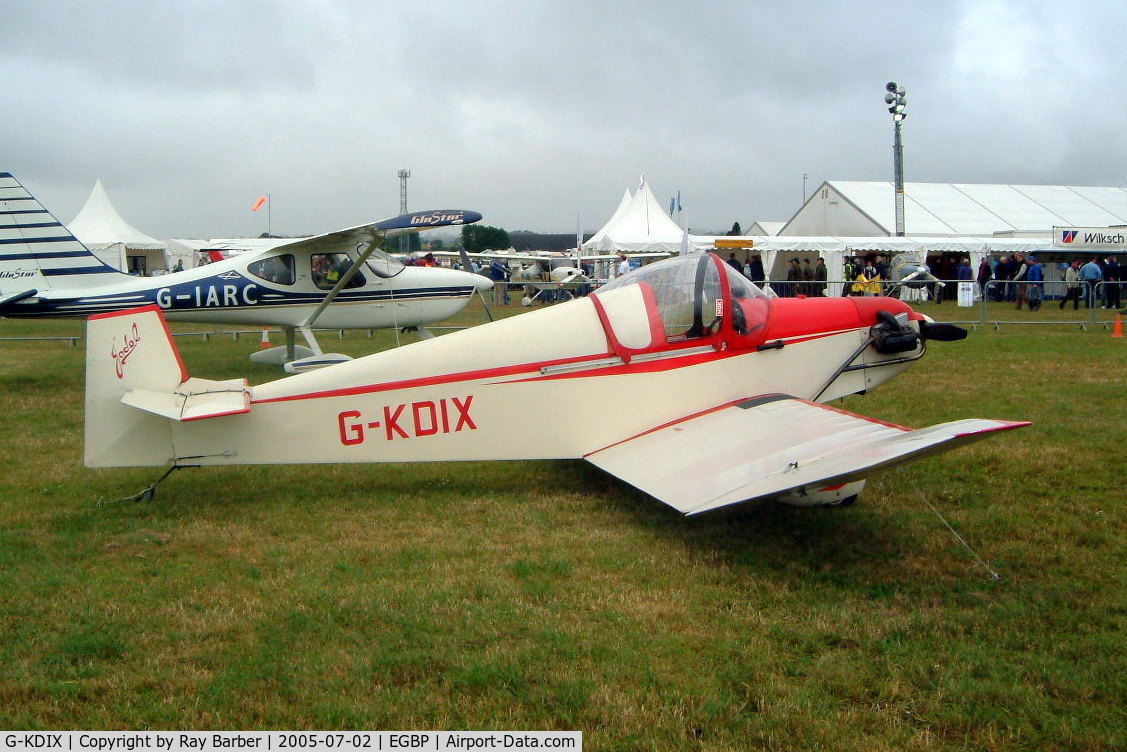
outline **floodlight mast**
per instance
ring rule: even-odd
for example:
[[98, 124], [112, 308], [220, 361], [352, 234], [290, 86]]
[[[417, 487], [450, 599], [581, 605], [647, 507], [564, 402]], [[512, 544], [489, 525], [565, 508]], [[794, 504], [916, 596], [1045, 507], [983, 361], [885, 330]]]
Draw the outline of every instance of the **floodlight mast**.
[[[410, 170], [401, 167], [397, 173], [400, 183], [400, 215], [404, 215], [408, 212], [407, 205], [407, 180], [411, 174]], [[409, 249], [408, 240], [408, 236], [405, 235], [400, 238], [399, 248], [401, 253], [407, 253]]]
[[906, 89], [895, 82], [887, 82], [884, 100], [893, 118], [894, 126], [894, 165], [895, 187], [895, 236], [905, 236], [904, 205], [903, 148], [902, 144], [901, 131], [902, 122], [906, 117]]

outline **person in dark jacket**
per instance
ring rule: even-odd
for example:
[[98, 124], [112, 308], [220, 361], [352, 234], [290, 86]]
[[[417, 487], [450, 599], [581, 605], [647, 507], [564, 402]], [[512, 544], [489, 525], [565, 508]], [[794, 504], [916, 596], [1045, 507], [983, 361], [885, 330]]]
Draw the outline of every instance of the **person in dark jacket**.
[[785, 291], [784, 297], [795, 297], [799, 294], [802, 284], [802, 272], [799, 258], [793, 258], [790, 262], [787, 273]]
[[749, 277], [754, 284], [758, 285], [762, 285], [765, 280], [765, 273], [762, 261], [760, 255], [753, 255], [749, 263]]
[[815, 295], [814, 288], [814, 272], [809, 259], [803, 259], [802, 274], [803, 283], [802, 288], [802, 294], [809, 296]]
[[1106, 308], [1117, 310], [1121, 308], [1121, 290], [1123, 279], [1123, 268], [1119, 263], [1116, 256], [1108, 256], [1104, 268], [1104, 284]]
[[993, 278], [993, 270], [990, 264], [989, 259], [984, 257], [979, 266], [976, 277], [980, 290], [981, 295], [985, 300], [986, 294], [986, 286]]

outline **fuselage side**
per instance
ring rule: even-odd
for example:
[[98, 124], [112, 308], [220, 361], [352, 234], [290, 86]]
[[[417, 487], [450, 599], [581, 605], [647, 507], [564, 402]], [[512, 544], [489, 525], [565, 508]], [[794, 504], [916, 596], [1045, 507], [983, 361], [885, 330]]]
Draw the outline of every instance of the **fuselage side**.
[[[187, 464], [229, 464], [576, 458], [686, 416], [757, 395], [783, 393], [811, 400], [862, 391], [906, 368], [910, 359], [863, 354], [875, 314], [849, 300], [774, 301], [763, 298], [733, 300], [726, 284], [719, 287], [723, 297], [698, 301], [701, 308], [719, 312], [714, 326], [698, 331], [695, 323], [686, 331], [669, 323], [676, 298], [635, 284], [600, 292], [596, 295], [251, 388], [249, 413], [170, 424], [172, 449], [165, 460]], [[91, 464], [138, 464], [133, 457], [112, 457], [112, 453]], [[870, 367], [842, 372], [853, 361]], [[897, 301], [888, 301], [886, 308], [908, 310]], [[726, 312], [742, 305], [740, 318]], [[144, 420], [167, 422], [165, 418], [145, 415]]]
[[[215, 324], [224, 323], [269, 326], [296, 326], [304, 322], [327, 295], [329, 284], [316, 285], [309, 270], [299, 267], [289, 285], [273, 282], [248, 271], [254, 264], [273, 257], [268, 253], [239, 256], [186, 271], [154, 277], [139, 278], [123, 275], [95, 287], [56, 289], [7, 308], [4, 315], [15, 318], [82, 317], [150, 305], [160, 306], [167, 320]], [[373, 328], [420, 325], [448, 318], [462, 310], [476, 291], [484, 286], [481, 277], [452, 269], [406, 267], [393, 277], [383, 278], [369, 272], [357, 286], [344, 289], [318, 320], [318, 326], [333, 328]]]

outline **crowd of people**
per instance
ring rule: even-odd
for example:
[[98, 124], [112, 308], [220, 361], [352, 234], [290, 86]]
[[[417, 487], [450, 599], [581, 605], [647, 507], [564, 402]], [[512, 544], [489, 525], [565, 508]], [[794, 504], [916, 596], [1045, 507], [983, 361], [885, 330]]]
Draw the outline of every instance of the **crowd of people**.
[[[970, 258], [951, 254], [929, 260], [935, 267], [928, 272], [927, 282], [912, 285], [917, 288], [926, 286], [928, 296], [937, 303], [955, 299], [961, 286], [975, 286], [980, 299], [1013, 304], [1017, 309], [1039, 310], [1048, 298], [1056, 299], [1063, 310], [1069, 302], [1078, 310], [1082, 301], [1087, 308], [1120, 309], [1122, 305], [1123, 269], [1117, 257], [1095, 255], [1061, 264], [1062, 282], [1054, 282], [1047, 292], [1044, 268], [1035, 255], [1016, 252], [995, 258], [983, 258], [977, 269], [972, 268]], [[832, 275], [823, 258], [790, 258], [785, 279], [770, 281], [770, 286], [779, 297], [816, 297], [828, 295], [829, 281], [843, 281], [842, 294], [854, 296], [895, 294], [888, 263], [881, 254], [845, 256], [840, 275]], [[731, 252], [726, 263], [761, 287], [767, 282], [764, 265], [759, 254], [749, 255], [742, 261]], [[494, 260], [482, 271], [499, 284], [495, 290], [495, 305], [509, 304], [508, 286], [512, 271], [501, 260]], [[626, 254], [620, 254], [612, 275], [621, 276], [632, 268]], [[437, 265], [432, 253], [413, 261], [419, 266]], [[940, 284], [953, 281], [958, 284]]]
[[[985, 258], [980, 264], [976, 279], [983, 296], [996, 302], [1014, 302], [1016, 308], [1021, 309], [1023, 303], [1028, 303], [1030, 310], [1038, 310], [1045, 296], [1045, 281], [1043, 268], [1034, 255], [1024, 256], [1020, 252], [1009, 256], [1002, 256], [995, 262]], [[1063, 310], [1070, 301], [1077, 311], [1082, 299], [1087, 309], [1095, 307], [1119, 309], [1122, 304], [1123, 271], [1117, 257], [1092, 255], [1086, 259], [1075, 258], [1066, 264], [1062, 263], [1063, 290], [1058, 307]]]
[[[937, 268], [929, 271], [927, 283], [917, 283], [913, 287], [926, 287], [931, 298], [938, 303], [956, 298], [960, 287], [967, 287], [969, 296], [977, 285], [979, 297], [996, 302], [1012, 303], [1018, 309], [1040, 310], [1046, 298], [1058, 298], [1062, 309], [1071, 301], [1076, 310], [1082, 301], [1086, 307], [1098, 307], [1118, 310], [1122, 305], [1123, 269], [1117, 257], [1096, 255], [1061, 264], [1063, 287], [1054, 285], [1050, 295], [1046, 290], [1045, 270], [1035, 255], [1017, 252], [996, 258], [984, 258], [975, 271], [968, 256], [944, 256], [935, 260]], [[840, 276], [831, 275], [823, 259], [793, 258], [789, 260], [785, 279], [770, 281], [771, 288], [781, 297], [827, 296], [829, 280], [843, 281], [842, 295], [883, 295], [890, 291], [889, 266], [881, 254], [869, 254], [864, 256], [846, 256]], [[764, 268], [759, 255], [748, 256], [742, 263], [732, 252], [726, 262], [760, 286], [765, 282]], [[941, 284], [952, 280], [958, 284]]]

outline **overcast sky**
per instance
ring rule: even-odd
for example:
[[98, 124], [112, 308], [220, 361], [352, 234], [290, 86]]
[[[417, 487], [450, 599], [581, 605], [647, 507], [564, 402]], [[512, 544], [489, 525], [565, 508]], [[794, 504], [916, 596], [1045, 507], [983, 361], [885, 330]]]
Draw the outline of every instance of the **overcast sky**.
[[266, 215], [249, 211], [258, 195], [272, 195], [272, 230], [278, 234], [318, 233], [398, 214], [398, 168], [410, 168], [409, 208], [466, 208], [483, 212], [485, 223], [513, 231], [574, 232], [578, 219], [588, 233], [600, 228], [642, 173], [664, 206], [680, 190], [685, 220], [694, 231], [725, 231], [736, 221], [786, 220], [802, 205], [804, 173], [810, 194], [824, 180], [892, 180], [892, 122], [883, 102], [884, 84], [893, 79], [907, 88], [908, 115], [903, 132], [907, 181], [1127, 186], [1127, 4], [1120, 0], [1052, 2], [1010, 0], [843, 2], [795, 0], [551, 2], [324, 0], [86, 0], [20, 0], [0, 3], [0, 64], [4, 71], [4, 105], [0, 110], [0, 171], [11, 171], [64, 222], [71, 221], [100, 177], [119, 212], [137, 228], [159, 238], [255, 235], [266, 230]]

